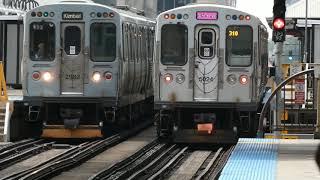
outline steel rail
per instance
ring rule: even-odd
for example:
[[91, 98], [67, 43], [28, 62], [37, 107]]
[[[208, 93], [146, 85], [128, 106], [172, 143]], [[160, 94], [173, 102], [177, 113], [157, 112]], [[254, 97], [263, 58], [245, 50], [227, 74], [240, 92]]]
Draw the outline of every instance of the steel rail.
[[223, 168], [226, 164], [228, 159], [230, 156], [232, 152], [235, 147], [236, 146], [231, 146], [229, 149], [223, 152], [219, 159], [218, 159], [213, 172], [209, 172], [211, 173], [209, 178], [207, 179], [217, 179], [223, 169]]
[[13, 156], [14, 154], [18, 154], [18, 153], [34, 146], [37, 144], [42, 142], [43, 140], [41, 139], [39, 140], [33, 140], [20, 143], [7, 148], [6, 149], [8, 150], [3, 150], [0, 154], [0, 159], [4, 159], [10, 156]]
[[103, 150], [105, 150], [121, 142], [145, 128], [149, 126], [152, 122], [148, 121], [132, 129], [108, 138], [107, 139], [94, 141], [94, 144], [80, 151], [72, 156], [67, 157], [59, 161], [49, 164], [48, 164], [29, 174], [19, 179], [24, 180], [44, 179], [54, 175], [52, 174], [60, 173], [68, 168], [71, 168], [83, 161], [88, 159], [93, 156], [100, 153]]
[[0, 148], [0, 153], [2, 153], [16, 147], [20, 146], [24, 144], [28, 144], [27, 143], [35, 141], [34, 139], [25, 139], [27, 140], [23, 140], [9, 144], [4, 146]]
[[24, 170], [21, 171], [7, 176], [3, 178], [0, 179], [2, 180], [6, 180], [19, 179], [26, 175], [31, 173], [34, 171], [35, 171], [41, 167], [47, 164], [55, 162], [67, 157], [71, 156], [74, 154], [75, 154], [80, 151], [80, 149], [90, 145], [90, 143], [88, 142], [82, 144], [71, 148], [57, 155], [42, 163], [38, 165], [32, 167], [28, 169]]
[[[135, 153], [127, 158], [119, 162], [114, 165], [103, 170], [95, 174], [89, 178], [89, 180], [104, 179], [106, 179], [113, 175], [113, 174], [118, 173], [125, 168], [129, 168], [130, 165], [132, 165], [140, 159], [141, 162], [141, 160], [140, 158], [144, 157], [153, 149], [160, 144], [158, 140], [158, 139], [155, 140], [145, 146]], [[149, 158], [152, 156], [150, 155], [148, 158]], [[153, 153], [156, 154], [156, 152]]]
[[17, 154], [4, 159], [0, 161], [0, 170], [4, 169], [15, 163], [19, 162], [28, 158], [34, 155], [34, 154], [38, 154], [51, 148], [54, 143], [55, 142], [50, 142], [52, 143], [47, 143], [43, 144], [30, 148], [29, 149]]
[[162, 175], [163, 175], [165, 171], [167, 171], [168, 168], [172, 166], [174, 162], [176, 162], [184, 153], [189, 147], [185, 147], [177, 154], [162, 168], [156, 173], [152, 175], [152, 176], [148, 178], [148, 180], [152, 180], [157, 179]]
[[216, 161], [218, 157], [221, 153], [222, 149], [223, 150], [222, 146], [221, 148], [219, 148], [217, 152], [216, 152], [214, 156], [210, 161], [204, 170], [202, 170], [201, 174], [196, 177], [195, 180], [201, 180], [207, 173], [208, 175], [208, 173], [210, 169]]

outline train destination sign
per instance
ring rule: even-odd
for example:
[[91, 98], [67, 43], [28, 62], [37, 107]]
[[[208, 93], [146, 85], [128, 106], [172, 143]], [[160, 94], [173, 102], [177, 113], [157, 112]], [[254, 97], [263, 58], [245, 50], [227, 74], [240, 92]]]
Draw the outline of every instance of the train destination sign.
[[218, 12], [214, 11], [200, 11], [196, 12], [196, 19], [199, 20], [217, 20], [218, 18]]
[[65, 20], [81, 20], [83, 19], [83, 15], [82, 12], [63, 12], [62, 15], [62, 19]]

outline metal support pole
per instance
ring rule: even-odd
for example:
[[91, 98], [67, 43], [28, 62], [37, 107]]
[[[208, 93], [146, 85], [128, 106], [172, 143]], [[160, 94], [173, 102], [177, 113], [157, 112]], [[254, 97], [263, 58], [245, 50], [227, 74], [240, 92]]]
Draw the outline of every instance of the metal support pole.
[[[314, 139], [320, 139], [320, 78], [318, 77], [317, 78], [317, 95], [316, 93], [317, 97], [317, 119], [316, 128], [314, 134]], [[320, 75], [316, 75], [318, 76], [319, 76]]]
[[[277, 86], [283, 81], [283, 76], [282, 72], [281, 61], [283, 50], [283, 42], [278, 42], [276, 43], [275, 44], [275, 52], [274, 50], [275, 57], [276, 73], [275, 77], [275, 81]], [[274, 134], [275, 138], [280, 138], [280, 134], [279, 127], [281, 124], [281, 111], [283, 104], [281, 96], [281, 90], [277, 92], [276, 99], [276, 118], [274, 126], [275, 126], [274, 130]]]
[[305, 35], [304, 39], [305, 37], [304, 46], [304, 55], [303, 62], [306, 63], [307, 63], [308, 49], [307, 51], [308, 43], [308, 26], [307, 22], [308, 16], [308, 0], [306, 0], [306, 8], [305, 23]]

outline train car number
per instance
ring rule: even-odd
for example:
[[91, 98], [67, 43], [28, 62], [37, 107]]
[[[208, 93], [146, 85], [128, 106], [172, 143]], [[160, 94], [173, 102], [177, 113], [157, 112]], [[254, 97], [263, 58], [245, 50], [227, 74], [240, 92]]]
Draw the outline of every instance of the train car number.
[[199, 82], [213, 82], [214, 78], [212, 77], [202, 76], [204, 77], [199, 77]]
[[67, 74], [65, 79], [75, 80], [76, 79], [80, 79], [80, 75], [78, 74]]

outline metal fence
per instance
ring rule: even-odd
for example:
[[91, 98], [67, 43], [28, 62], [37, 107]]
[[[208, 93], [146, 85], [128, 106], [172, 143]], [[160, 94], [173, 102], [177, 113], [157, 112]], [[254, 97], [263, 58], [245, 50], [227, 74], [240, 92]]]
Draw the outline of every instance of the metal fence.
[[[281, 93], [281, 97], [276, 96], [271, 100], [270, 105], [267, 124], [266, 125], [266, 132], [272, 133], [275, 131], [280, 131], [284, 134], [313, 134], [315, 130], [316, 124], [316, 117], [317, 110], [315, 94], [316, 92], [316, 80], [313, 72], [293, 78], [293, 79], [286, 82], [279, 90]], [[302, 64], [301, 70], [306, 70], [311, 68], [308, 64]], [[277, 120], [277, 112], [281, 113], [280, 120]], [[290, 72], [284, 76], [290, 77]], [[288, 71], [292, 71], [291, 66], [290, 66]], [[278, 102], [277, 103], [277, 98], [280, 98]]]

